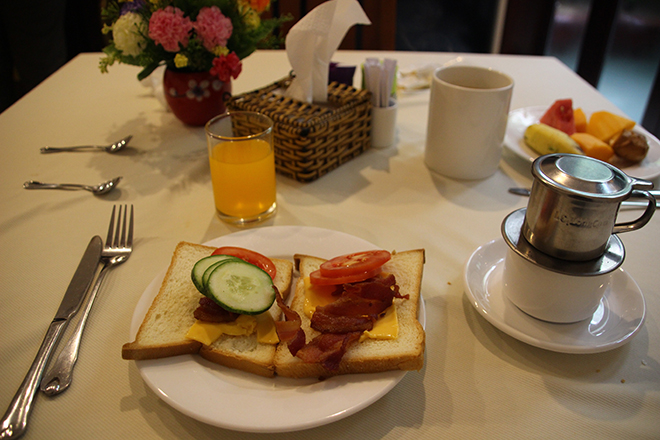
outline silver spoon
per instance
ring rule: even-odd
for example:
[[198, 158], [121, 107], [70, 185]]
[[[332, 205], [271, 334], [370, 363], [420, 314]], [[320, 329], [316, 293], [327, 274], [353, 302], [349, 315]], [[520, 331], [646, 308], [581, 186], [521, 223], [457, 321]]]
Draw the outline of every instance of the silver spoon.
[[96, 195], [103, 195], [113, 190], [118, 184], [122, 178], [121, 176], [115, 178], [99, 184], [95, 185], [67, 184], [44, 183], [36, 181], [28, 181], [23, 184], [24, 189], [61, 189], [70, 190], [83, 189], [91, 192]]
[[40, 148], [41, 153], [61, 152], [68, 151], [102, 150], [111, 153], [115, 153], [119, 151], [125, 147], [132, 138], [132, 135], [130, 135], [110, 145], [104, 146], [85, 146], [63, 147], [51, 147], [49, 146]]

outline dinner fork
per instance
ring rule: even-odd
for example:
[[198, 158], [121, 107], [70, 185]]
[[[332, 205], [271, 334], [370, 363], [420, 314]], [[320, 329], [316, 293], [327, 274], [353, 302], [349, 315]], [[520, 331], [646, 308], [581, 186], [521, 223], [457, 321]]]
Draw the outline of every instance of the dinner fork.
[[41, 382], [41, 391], [50, 396], [56, 395], [66, 390], [72, 382], [73, 369], [77, 360], [83, 332], [94, 301], [107, 270], [124, 262], [129, 258], [132, 252], [134, 222], [133, 206], [131, 205], [130, 214], [127, 225], [127, 214], [128, 208], [125, 204], [123, 211], [120, 204], [116, 219], [117, 223], [115, 229], [115, 218], [116, 206], [113, 206], [106, 242], [101, 254], [102, 268], [92, 289], [83, 305], [83, 313], [77, 324], [73, 333]]

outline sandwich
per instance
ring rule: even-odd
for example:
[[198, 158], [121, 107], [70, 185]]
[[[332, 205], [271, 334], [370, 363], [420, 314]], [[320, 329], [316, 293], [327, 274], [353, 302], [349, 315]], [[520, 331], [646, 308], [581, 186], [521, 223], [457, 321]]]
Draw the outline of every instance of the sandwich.
[[[322, 265], [338, 261], [339, 266], [356, 268], [356, 253], [327, 261], [307, 255], [295, 255], [293, 260], [300, 275], [289, 310], [284, 310], [285, 322], [275, 323], [279, 326], [300, 326], [298, 331], [289, 330], [289, 336], [281, 335], [274, 362], [277, 375], [296, 378], [333, 376], [342, 374], [369, 373], [393, 370], [419, 370], [424, 366], [425, 332], [418, 320], [418, 314], [423, 267], [425, 260], [424, 250], [414, 250], [390, 254], [391, 258], [374, 272], [365, 269], [360, 276], [368, 278], [361, 281], [336, 284], [321, 273]], [[340, 280], [345, 281], [352, 273], [340, 273]], [[353, 269], [359, 278], [359, 270]]]
[[[181, 241], [176, 247], [171, 262], [159, 291], [147, 312], [133, 342], [125, 344], [122, 348], [122, 358], [130, 360], [155, 359], [186, 354], [199, 354], [204, 358], [216, 363], [263, 376], [270, 377], [274, 375], [274, 357], [278, 340], [271, 338], [265, 342], [261, 342], [260, 333], [269, 334], [269, 324], [280, 319], [281, 311], [275, 302], [262, 315], [246, 315], [236, 314], [235, 320], [225, 325], [230, 331], [217, 335], [216, 324], [198, 319], [195, 317], [205, 310], [199, 302], [208, 303], [208, 298], [201, 293], [193, 281], [191, 274], [194, 266], [200, 261], [212, 255], [216, 248]], [[269, 258], [276, 270], [272, 283], [286, 299], [291, 286], [293, 263], [283, 259]]]
[[[122, 346], [122, 358], [135, 360], [154, 359], [185, 354], [198, 354], [210, 361], [229, 367], [268, 377], [276, 375], [295, 378], [332, 376], [342, 374], [421, 369], [424, 362], [425, 333], [417, 318], [424, 261], [424, 249], [389, 254], [385, 251], [368, 251], [326, 260], [304, 255], [294, 255], [295, 267], [300, 274], [292, 302], [287, 302], [292, 283], [294, 262], [265, 257], [252, 251], [239, 248], [214, 248], [181, 241], [177, 246], [162, 284], [133, 341]], [[248, 289], [243, 285], [249, 278]]]

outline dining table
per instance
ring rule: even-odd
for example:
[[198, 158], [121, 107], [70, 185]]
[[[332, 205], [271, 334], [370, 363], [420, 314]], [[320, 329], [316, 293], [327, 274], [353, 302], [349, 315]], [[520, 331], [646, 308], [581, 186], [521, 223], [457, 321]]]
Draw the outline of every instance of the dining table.
[[[0, 115], [0, 407], [7, 408], [30, 366], [91, 236], [105, 237], [113, 205], [133, 206], [135, 227], [132, 256], [107, 274], [90, 314], [70, 388], [54, 397], [37, 391], [24, 439], [344, 439], [660, 439], [660, 215], [656, 215], [641, 229], [620, 235], [626, 256], [599, 316], [578, 324], [550, 324], [523, 314], [503, 296], [500, 271], [506, 249], [500, 230], [506, 215], [527, 206], [527, 198], [509, 193], [508, 188], [532, 186], [532, 156], [506, 142], [496, 174], [480, 180], [455, 180], [432, 172], [424, 162], [430, 88], [424, 75], [414, 87], [404, 87], [406, 76], [456, 62], [496, 69], [514, 79], [510, 111], [549, 106], [558, 99], [569, 98], [587, 114], [603, 110], [626, 116], [610, 101], [555, 57], [490, 54], [386, 51], [336, 51], [332, 61], [358, 67], [369, 57], [396, 59], [400, 77], [395, 144], [381, 148], [371, 148], [310, 183], [277, 175], [277, 215], [251, 227], [236, 227], [220, 221], [215, 212], [204, 128], [184, 125], [165, 106], [157, 77], [138, 82], [139, 67], [119, 64], [99, 72], [100, 53], [79, 54]], [[191, 355], [156, 361], [122, 360], [122, 345], [131, 341], [169, 263], [176, 245], [180, 242], [247, 245], [259, 252], [291, 260], [298, 249], [328, 258], [345, 244], [397, 251], [425, 249], [420, 318], [425, 327], [425, 360], [420, 371], [368, 374], [322, 380], [265, 378], [233, 371]], [[241, 76], [232, 81], [233, 95], [261, 88], [289, 75], [291, 68], [285, 50], [259, 50], [243, 60]], [[101, 196], [85, 191], [25, 190], [25, 180], [94, 184], [122, 175], [116, 190]], [[100, 151], [41, 154], [41, 146], [107, 145], [129, 134], [133, 137], [125, 149], [115, 155]], [[635, 172], [658, 186], [658, 142], [652, 143], [649, 156]], [[634, 220], [643, 211], [621, 208], [618, 221]], [[354, 87], [361, 88], [362, 79], [359, 67], [354, 76]]]

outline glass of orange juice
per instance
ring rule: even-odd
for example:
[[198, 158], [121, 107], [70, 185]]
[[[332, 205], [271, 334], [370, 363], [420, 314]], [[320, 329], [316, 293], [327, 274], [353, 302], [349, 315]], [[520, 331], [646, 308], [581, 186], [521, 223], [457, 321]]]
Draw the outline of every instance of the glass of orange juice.
[[232, 224], [245, 226], [262, 221], [274, 215], [277, 209], [276, 198], [276, 183], [273, 138], [273, 121], [265, 115], [256, 112], [240, 111], [231, 111], [215, 117], [208, 122], [205, 127], [216, 211], [218, 216], [224, 221]]

